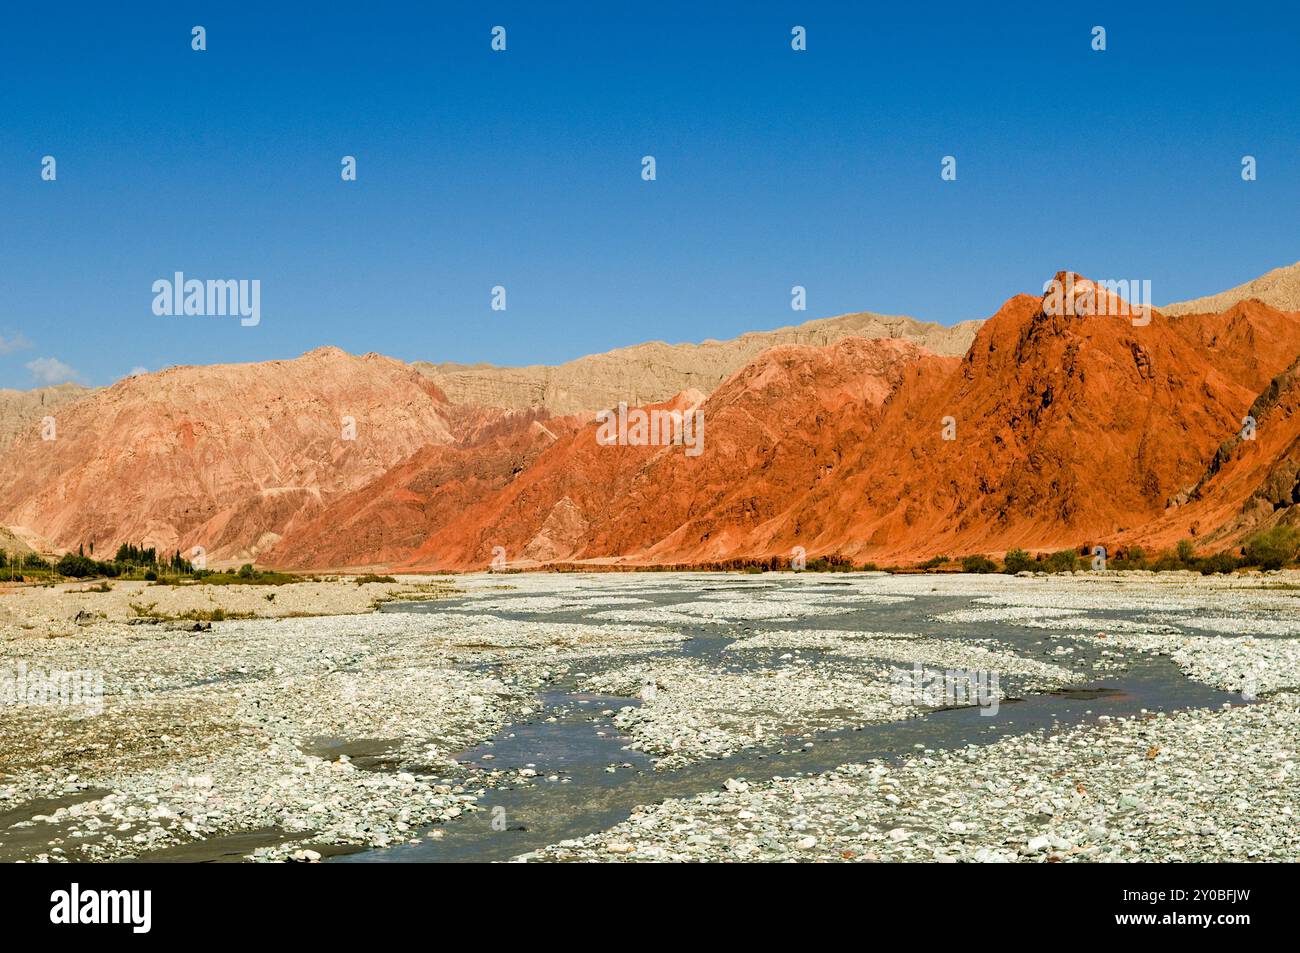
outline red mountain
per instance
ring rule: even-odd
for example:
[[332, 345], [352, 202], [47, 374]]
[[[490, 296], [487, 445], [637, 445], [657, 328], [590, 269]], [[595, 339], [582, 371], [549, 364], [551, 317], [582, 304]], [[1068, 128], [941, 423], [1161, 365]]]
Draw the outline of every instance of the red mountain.
[[[1300, 514], [1300, 314], [1244, 297], [1217, 313], [1194, 313], [1193, 303], [1134, 322], [1114, 295], [1074, 275], [1061, 275], [1074, 289], [1065, 300], [1020, 294], [981, 325], [964, 357], [941, 357], [905, 340], [846, 337], [822, 346], [788, 343], [760, 353], [707, 394], [688, 390], [665, 402], [624, 411], [621, 429], [589, 413], [552, 418], [545, 409], [507, 410], [525, 397], [511, 392], [491, 406], [454, 405], [418, 370], [393, 359], [323, 348], [288, 362], [179, 368], [131, 378], [53, 408], [54, 440], [29, 421], [0, 455], [0, 523], [67, 548], [93, 543], [101, 554], [128, 540], [170, 549], [203, 546], [213, 560], [252, 559], [287, 568], [482, 569], [500, 552], [518, 567], [563, 563], [659, 565], [830, 553], [900, 564], [936, 555], [1137, 543], [1162, 548], [1187, 535], [1222, 548], [1253, 530]], [[1236, 437], [1248, 412], [1256, 421], [1254, 439]], [[670, 432], [641, 433], [641, 415]], [[699, 413], [702, 434], [680, 427]]]
[[[128, 378], [56, 409], [54, 439], [43, 439], [39, 423], [21, 432], [0, 459], [0, 522], [29, 528], [61, 548], [95, 545], [98, 554], [111, 553], [121, 541], [146, 542], [163, 550], [201, 546], [211, 558], [250, 558], [277, 539], [292, 520], [365, 483], [420, 448], [453, 440], [445, 398], [427, 379], [401, 362], [377, 355], [351, 356], [335, 348], [321, 348], [294, 360], [254, 364], [183, 367]], [[355, 424], [355, 439], [345, 439], [346, 417]]]
[[961, 362], [890, 344], [852, 340], [827, 348], [781, 348], [770, 351], [726, 381], [702, 406], [707, 424], [704, 454], [692, 459], [676, 448], [601, 447], [592, 425], [549, 450], [517, 481], [462, 515], [423, 547], [406, 566], [482, 568], [499, 545], [513, 562], [583, 561], [659, 564], [789, 555], [793, 547], [891, 562], [1019, 547], [1044, 549], [1123, 540], [1164, 515], [1168, 502], [1199, 479], [1225, 435], [1235, 431], [1260, 390], [1300, 352], [1300, 317], [1251, 300], [1216, 315], [1152, 316], [1148, 324], [1134, 324], [1115, 297], [1100, 291], [1092, 314], [1045, 308], [1042, 297], [1014, 297], [983, 326]]

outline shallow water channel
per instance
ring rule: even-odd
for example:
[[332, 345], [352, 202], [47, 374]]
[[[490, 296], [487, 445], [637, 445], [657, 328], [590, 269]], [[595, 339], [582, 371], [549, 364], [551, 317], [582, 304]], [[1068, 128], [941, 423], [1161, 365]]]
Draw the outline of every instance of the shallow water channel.
[[[636, 805], [718, 789], [729, 778], [756, 780], [824, 771], [846, 763], [901, 758], [918, 750], [986, 744], [1014, 735], [1073, 726], [1105, 716], [1135, 716], [1143, 712], [1240, 703], [1240, 696], [1212, 689], [1185, 678], [1169, 659], [1133, 654], [1127, 670], [1059, 691], [1004, 699], [995, 716], [982, 715], [977, 707], [941, 709], [909, 720], [775, 738], [771, 746], [669, 770], [656, 770], [647, 755], [623, 748], [628, 742], [601, 712], [637, 703], [633, 699], [583, 695], [562, 683], [539, 695], [540, 707], [524, 721], [508, 726], [491, 743], [459, 754], [466, 790], [476, 790], [475, 770], [533, 768], [538, 776], [515, 788], [486, 790], [477, 810], [440, 825], [441, 839], [332, 857], [333, 862], [497, 861], [562, 840], [603, 830], [625, 819]], [[962, 624], [931, 621], [936, 614], [970, 606], [968, 597], [922, 596], [906, 603], [866, 605], [847, 614], [786, 620], [676, 627], [691, 639], [654, 652], [682, 652], [721, 667], [771, 666], [785, 650], [722, 653], [733, 640], [762, 631], [818, 628], [872, 632], [920, 632], [927, 637], [960, 640], [992, 638], [1024, 657], [1076, 667], [1099, 657], [1094, 644], [1068, 639], [1068, 631], [1048, 631], [995, 622]], [[503, 594], [490, 614], [524, 621], [593, 622], [584, 610], [513, 614], [502, 607], [511, 597]], [[675, 592], [649, 585], [620, 591], [647, 601], [640, 606], [670, 606], [700, 597], [701, 591]], [[446, 601], [392, 605], [385, 612], [440, 612], [455, 604]], [[752, 592], [752, 587], [720, 583], [704, 592]], [[1089, 612], [1089, 619], [1130, 618], [1137, 613]], [[1065, 662], [1049, 653], [1061, 644], [1075, 649]], [[1004, 679], [1003, 686], [1014, 697], [1015, 681]], [[804, 658], [820, 653], [803, 648]], [[834, 581], [821, 584], [831, 594]]]

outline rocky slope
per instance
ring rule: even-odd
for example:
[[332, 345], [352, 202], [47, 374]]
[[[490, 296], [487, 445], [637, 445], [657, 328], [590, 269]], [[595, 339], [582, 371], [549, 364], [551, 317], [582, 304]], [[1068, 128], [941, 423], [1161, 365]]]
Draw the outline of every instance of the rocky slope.
[[[38, 551], [28, 541], [18, 534], [5, 527], [0, 526], [0, 552], [5, 553], [6, 557], [19, 556], [26, 556]], [[4, 578], [1, 573], [0, 578]]]
[[64, 405], [92, 393], [94, 389], [73, 383], [56, 385], [26, 390], [0, 389], [0, 454], [8, 449], [17, 435]]
[[963, 355], [981, 322], [968, 320], [950, 328], [901, 316], [858, 313], [811, 321], [770, 331], [749, 333], [726, 341], [709, 340], [698, 344], [648, 343], [584, 357], [558, 366], [533, 366], [518, 368], [416, 362], [415, 366], [427, 374], [454, 403], [513, 409], [543, 408], [556, 415], [595, 411], [625, 401], [633, 406], [666, 400], [690, 388], [709, 394], [724, 380], [770, 347], [788, 344], [823, 346], [850, 337], [903, 339], [941, 355]]
[[[883, 438], [863, 476], [822, 507], [829, 512], [854, 513], [859, 551], [893, 559], [1022, 547], [1044, 549], [1120, 540], [1164, 513], [1169, 500], [1198, 477], [1224, 436], [1233, 431], [1261, 388], [1300, 350], [1300, 315], [1283, 313], [1253, 302], [1219, 315], [1162, 316], [1142, 328], [1114, 316], [1050, 315], [1039, 298], [1012, 298], [982, 329], [958, 372], [913, 401], [900, 404], [881, 428]], [[956, 440], [943, 441], [938, 421], [949, 415], [956, 422]]]
[[498, 546], [517, 564], [575, 561], [659, 564], [790, 555], [794, 546], [886, 562], [907, 562], [939, 554], [1058, 548], [1099, 541], [1112, 547], [1166, 516], [1167, 505], [1199, 480], [1223, 439], [1236, 430], [1257, 396], [1300, 352], [1300, 317], [1250, 300], [1217, 315], [1154, 316], [1145, 326], [1114, 315], [1050, 311], [1039, 296], [1012, 298], [982, 327], [963, 360], [941, 358], [897, 342], [850, 340], [826, 348], [777, 348], [736, 373], [705, 401], [706, 452], [692, 459], [678, 447], [608, 447], [597, 445], [593, 424], [551, 447], [520, 477], [443, 528], [405, 564], [411, 567], [482, 568]]
[[1177, 496], [1162, 518], [1136, 532], [1134, 541], [1152, 548], [1171, 546], [1177, 539], [1191, 539], [1204, 551], [1217, 551], [1237, 543], [1253, 532], [1281, 523], [1300, 523], [1300, 358], [1275, 377], [1254, 400], [1241, 424], [1219, 446], [1195, 484]]
[[521, 412], [508, 415], [475, 434], [473, 440], [455, 445], [433, 444], [424, 447], [379, 476], [291, 525], [280, 543], [264, 555], [267, 563], [305, 569], [371, 568], [400, 564], [468, 509], [501, 489], [527, 468], [542, 451], [577, 428], [577, 418], [547, 418], [543, 412]]
[[[446, 398], [424, 377], [398, 361], [376, 355], [350, 356], [335, 348], [321, 348], [294, 360], [255, 364], [182, 367], [126, 379], [57, 410], [57, 439], [43, 441], [38, 426], [28, 426], [0, 458], [0, 523], [30, 528], [65, 549], [95, 543], [100, 554], [127, 540], [145, 541], [164, 550], [202, 546], [210, 558], [249, 558], [275, 541], [291, 521], [386, 471], [419, 448], [452, 441]], [[355, 422], [355, 439], [345, 438], [346, 417]]]
[[406, 565], [483, 568], [499, 546], [512, 564], [623, 558], [634, 563], [676, 563], [773, 552], [789, 555], [789, 548], [815, 535], [787, 512], [833, 476], [847, 448], [869, 446], [886, 400], [914, 374], [941, 374], [958, 363], [903, 341], [850, 338], [825, 347], [787, 346], [771, 349], [732, 376], [709, 398], [693, 391], [645, 409], [704, 413], [704, 453], [691, 457], [683, 445], [602, 445], [593, 421], [544, 452], [533, 466], [500, 492], [459, 515], [416, 552]]

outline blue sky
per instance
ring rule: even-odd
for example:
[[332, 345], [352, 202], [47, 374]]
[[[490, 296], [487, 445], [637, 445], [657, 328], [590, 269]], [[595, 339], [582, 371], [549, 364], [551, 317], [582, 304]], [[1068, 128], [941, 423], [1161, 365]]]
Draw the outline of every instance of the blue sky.
[[[1150, 278], [1156, 303], [1214, 292], [1300, 258], [1300, 15], [1293, 5], [1173, 5], [1136, 11], [1130, 3], [914, 4], [882, 10], [860, 3], [391, 3], [296, 5], [174, 3], [11, 5], [0, 28], [0, 386], [25, 387], [64, 375], [103, 385], [138, 367], [290, 357], [323, 344], [414, 359], [546, 364], [645, 340], [703, 340], [861, 309], [907, 314], [948, 324], [993, 313], [1002, 301], [1068, 267], [1099, 278]], [[260, 279], [262, 320], [256, 328], [222, 317], [155, 317], [151, 283], [180, 269], [189, 277]], [[807, 312], [790, 311], [790, 286], [807, 287]], [[358, 181], [340, 180], [341, 156], [357, 156]], [[808, 51], [790, 50], [790, 28], [807, 27]], [[1257, 157], [1258, 181], [1242, 182], [1241, 157]], [[507, 27], [507, 51], [490, 50], [491, 27]], [[957, 157], [957, 181], [940, 180], [942, 156]], [[492, 286], [507, 287], [507, 311], [490, 310]], [[1092, 26], [1107, 28], [1107, 51], [1090, 50]], [[658, 180], [642, 181], [640, 158], [655, 155]], [[190, 50], [193, 25], [207, 28], [207, 51]], [[57, 181], [41, 181], [42, 156], [57, 158]]]

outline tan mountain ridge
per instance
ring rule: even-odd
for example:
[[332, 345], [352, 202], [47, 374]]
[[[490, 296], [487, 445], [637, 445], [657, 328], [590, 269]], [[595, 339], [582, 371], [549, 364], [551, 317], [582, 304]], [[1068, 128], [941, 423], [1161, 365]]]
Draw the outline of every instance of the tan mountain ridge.
[[0, 454], [9, 447], [18, 434], [56, 409], [91, 393], [98, 388], [90, 388], [74, 383], [56, 385], [26, 390], [0, 389]]
[[938, 355], [959, 356], [966, 351], [981, 322], [967, 321], [948, 327], [907, 317], [862, 312], [815, 320], [769, 331], [751, 332], [732, 339], [675, 344], [652, 342], [583, 357], [558, 366], [499, 367], [488, 365], [435, 364], [414, 362], [455, 403], [523, 410], [539, 406], [558, 416], [612, 407], [622, 400], [634, 406], [667, 400], [690, 388], [709, 394], [723, 381], [768, 348], [787, 344], [826, 346], [848, 337], [904, 339]]
[[7, 527], [0, 526], [0, 550], [8, 556], [20, 555], [25, 556], [39, 551], [42, 547], [36, 547], [21, 534]]
[[1204, 297], [1167, 305], [1159, 309], [1167, 316], [1200, 313], [1214, 313], [1223, 311], [1244, 300], [1256, 299], [1282, 311], [1300, 311], [1300, 261], [1293, 264], [1275, 269], [1259, 277], [1220, 293]]
[[[649, 342], [584, 356], [563, 364], [519, 367], [415, 361], [410, 364], [433, 381], [453, 404], [510, 410], [543, 409], [558, 416], [612, 407], [622, 399], [634, 405], [666, 399], [691, 387], [707, 393], [766, 348], [784, 344], [826, 345], [850, 336], [909, 340], [937, 354], [958, 356], [965, 352], [981, 322], [968, 320], [949, 327], [908, 317], [862, 312], [818, 319], [769, 331], [749, 332], [732, 339], [675, 344]], [[9, 446], [15, 435], [52, 409], [102, 389], [69, 383], [26, 390], [0, 389], [0, 454]]]

